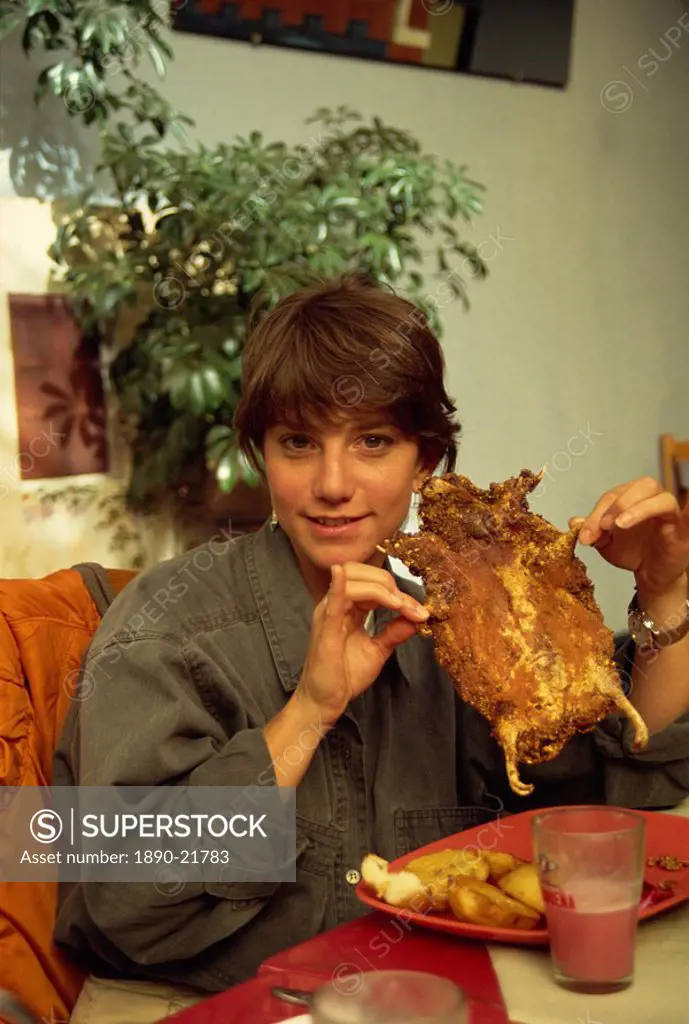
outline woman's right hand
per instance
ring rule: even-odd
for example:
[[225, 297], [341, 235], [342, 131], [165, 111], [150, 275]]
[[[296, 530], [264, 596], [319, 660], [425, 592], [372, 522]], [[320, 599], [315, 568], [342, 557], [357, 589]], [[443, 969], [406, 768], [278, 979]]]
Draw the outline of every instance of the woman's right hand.
[[[317, 713], [322, 724], [328, 729], [336, 722], [351, 701], [367, 689], [379, 675], [385, 662], [397, 646], [415, 633], [416, 625], [427, 620], [429, 612], [415, 599], [399, 590], [392, 575], [384, 569], [360, 563], [332, 566], [331, 585], [324, 599], [316, 606], [313, 617], [309, 646], [302, 676], [295, 692], [295, 698]], [[400, 613], [377, 636], [370, 636], [364, 628], [364, 622], [369, 611], [377, 607], [389, 608]]]

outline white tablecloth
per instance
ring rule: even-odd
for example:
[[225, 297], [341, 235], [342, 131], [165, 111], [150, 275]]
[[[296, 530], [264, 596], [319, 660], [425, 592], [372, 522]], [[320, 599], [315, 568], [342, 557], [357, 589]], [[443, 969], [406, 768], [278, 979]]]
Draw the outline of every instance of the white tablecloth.
[[[689, 1024], [689, 903], [640, 925], [638, 935], [634, 985], [622, 992], [600, 996], [580, 995], [560, 988], [553, 980], [548, 950], [530, 950], [493, 944], [489, 949], [511, 1019], [522, 1024]], [[689, 799], [670, 813], [689, 817]]]

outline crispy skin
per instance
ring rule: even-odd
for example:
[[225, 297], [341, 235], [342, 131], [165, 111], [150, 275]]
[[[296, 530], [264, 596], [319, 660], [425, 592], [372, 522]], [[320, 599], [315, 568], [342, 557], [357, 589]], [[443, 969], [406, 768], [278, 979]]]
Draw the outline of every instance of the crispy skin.
[[418, 631], [434, 639], [437, 660], [452, 678], [461, 697], [487, 718], [505, 754], [509, 784], [516, 794], [526, 795], [534, 789], [519, 779], [518, 762], [534, 764], [553, 759], [576, 732], [590, 731], [601, 718], [620, 709], [633, 723], [637, 748], [646, 745], [649, 731], [623, 692], [612, 659], [614, 648], [612, 633], [605, 625], [583, 562], [574, 555], [576, 532], [563, 533], [539, 515], [530, 511], [526, 498], [542, 478], [525, 469], [517, 476], [483, 490], [456, 473], [427, 479], [421, 491], [420, 532], [414, 536], [398, 532], [383, 548], [424, 579], [430, 618]]

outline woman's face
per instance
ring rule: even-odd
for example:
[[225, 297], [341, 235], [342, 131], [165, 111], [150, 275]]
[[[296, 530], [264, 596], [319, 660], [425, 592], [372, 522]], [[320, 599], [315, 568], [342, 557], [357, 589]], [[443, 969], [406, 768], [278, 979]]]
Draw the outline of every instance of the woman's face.
[[350, 561], [382, 564], [384, 556], [375, 547], [399, 528], [407, 515], [412, 491], [419, 486], [431, 470], [422, 464], [417, 441], [406, 437], [388, 421], [367, 421], [351, 418], [341, 419], [326, 427], [305, 428], [301, 433], [277, 423], [266, 431], [263, 450], [266, 472], [274, 509], [280, 524], [289, 537], [308, 583], [320, 577], [319, 589], [330, 576], [330, 566]]

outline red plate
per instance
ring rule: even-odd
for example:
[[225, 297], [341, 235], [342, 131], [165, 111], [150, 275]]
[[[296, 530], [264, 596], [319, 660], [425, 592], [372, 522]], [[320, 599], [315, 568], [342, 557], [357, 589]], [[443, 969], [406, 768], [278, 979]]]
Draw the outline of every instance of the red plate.
[[[527, 860], [533, 859], [531, 831], [531, 817], [539, 811], [528, 811], [461, 832], [427, 845], [391, 862], [390, 867], [394, 870], [401, 870], [411, 860], [421, 855], [448, 848], [460, 848], [471, 846], [479, 850], [508, 852]], [[548, 944], [547, 928], [522, 930], [475, 925], [458, 921], [450, 911], [421, 913], [396, 908], [376, 898], [364, 883], [360, 882], [355, 891], [362, 902], [382, 912], [431, 929], [454, 934], [463, 938], [528, 946], [543, 946]], [[689, 861], [689, 819], [678, 815], [641, 811], [647, 821], [646, 859], [668, 854]], [[657, 867], [645, 867], [645, 880], [651, 887], [666, 879], [676, 880], [676, 886], [666, 898], [664, 893], [658, 901], [642, 907], [639, 920], [645, 920], [689, 900], [689, 867], [671, 873]]]

